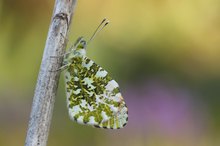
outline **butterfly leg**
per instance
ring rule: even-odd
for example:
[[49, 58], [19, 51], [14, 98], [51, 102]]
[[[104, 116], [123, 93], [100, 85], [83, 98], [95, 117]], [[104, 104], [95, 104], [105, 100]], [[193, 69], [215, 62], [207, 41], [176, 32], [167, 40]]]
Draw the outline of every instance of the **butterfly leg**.
[[66, 64], [55, 70], [50, 70], [51, 72], [55, 72], [60, 71], [61, 72], [68, 68], [68, 66], [71, 64], [69, 63], [67, 64]]
[[50, 56], [50, 58], [62, 58], [63, 57], [64, 58], [68, 55], [73, 52], [73, 49], [70, 49], [74, 47], [72, 45], [71, 47], [68, 51], [61, 55], [57, 56]]
[[71, 64], [69, 63], [67, 64], [66, 64], [62, 66], [58, 69], [58, 71], [62, 71], [66, 69], [67, 69], [67, 67]]
[[72, 52], [67, 52], [61, 55], [55, 56], [50, 56], [50, 58], [61, 58], [66, 56]]

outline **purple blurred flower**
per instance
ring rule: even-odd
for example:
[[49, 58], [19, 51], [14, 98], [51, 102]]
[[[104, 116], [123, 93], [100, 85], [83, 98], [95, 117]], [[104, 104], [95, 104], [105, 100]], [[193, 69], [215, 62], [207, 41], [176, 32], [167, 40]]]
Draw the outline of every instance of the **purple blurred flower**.
[[196, 109], [200, 109], [198, 103], [197, 108], [194, 104], [193, 98], [194, 99], [190, 92], [185, 89], [180, 87], [176, 87], [157, 80], [158, 81], [151, 81], [144, 85], [139, 87], [136, 86], [127, 88], [125, 93], [123, 94], [129, 110], [129, 117], [128, 130], [134, 129], [135, 130], [143, 130], [148, 133], [156, 133], [172, 135], [181, 134], [191, 132], [195, 133], [196, 130], [201, 130], [201, 124], [203, 125], [204, 120], [206, 116], [204, 113], [204, 117], [198, 116]]

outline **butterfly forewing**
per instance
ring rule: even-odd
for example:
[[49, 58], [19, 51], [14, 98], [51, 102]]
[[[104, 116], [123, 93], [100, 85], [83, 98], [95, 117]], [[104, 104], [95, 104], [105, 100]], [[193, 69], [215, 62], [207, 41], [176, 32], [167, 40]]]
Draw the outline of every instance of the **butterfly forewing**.
[[114, 129], [118, 129], [123, 127], [126, 125], [128, 118], [128, 111], [125, 103], [120, 92], [118, 83], [109, 76], [108, 72], [101, 67], [85, 56], [76, 56], [72, 58], [71, 63], [68, 67], [65, 73], [66, 82], [67, 102], [69, 111], [69, 115], [71, 119], [81, 124], [91, 125], [95, 127]]

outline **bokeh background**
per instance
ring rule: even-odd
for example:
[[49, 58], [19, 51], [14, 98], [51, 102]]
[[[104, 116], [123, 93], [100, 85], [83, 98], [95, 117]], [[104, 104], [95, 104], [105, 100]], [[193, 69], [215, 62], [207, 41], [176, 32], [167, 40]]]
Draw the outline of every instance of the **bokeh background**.
[[[79, 125], [71, 121], [68, 116], [64, 86], [63, 75], [61, 75], [60, 82], [55, 104], [53, 118], [48, 142], [49, 146], [69, 145], [74, 146], [153, 146], [213, 146], [220, 145], [220, 64], [220, 0], [110, 0], [95, 0], [91, 1], [79, 0], [76, 9], [69, 36], [69, 45], [82, 35], [88, 39], [103, 18], [107, 17], [111, 22], [95, 39], [88, 47], [88, 56], [107, 70], [120, 84], [121, 90], [129, 109], [129, 124], [123, 129], [115, 131], [98, 129]], [[0, 119], [0, 146], [7, 146], [24, 145], [33, 96], [46, 38], [54, 4], [53, 0], [0, 0]]]

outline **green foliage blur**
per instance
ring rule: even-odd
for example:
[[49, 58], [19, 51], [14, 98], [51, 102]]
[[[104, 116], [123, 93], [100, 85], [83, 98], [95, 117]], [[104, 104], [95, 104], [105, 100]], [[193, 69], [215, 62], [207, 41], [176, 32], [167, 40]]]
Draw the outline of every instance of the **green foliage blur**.
[[[220, 64], [220, 0], [214, 0], [112, 0], [96, 0], [92, 1], [78, 0], [76, 9], [69, 35], [69, 47], [79, 36], [83, 36], [88, 40], [98, 25], [105, 16], [111, 22], [93, 41], [88, 47], [88, 56], [108, 71], [120, 85], [122, 94], [129, 108], [129, 121], [127, 126], [123, 129], [115, 131], [98, 129], [76, 124], [69, 119], [67, 110], [63, 76], [61, 75], [60, 82], [55, 104], [52, 123], [48, 142], [48, 146], [71, 145], [109, 146], [206, 146], [219, 145], [220, 127]], [[0, 133], [0, 146], [24, 145], [34, 91], [51, 17], [53, 11], [54, 1], [48, 0], [21, 0], [17, 1], [9, 0], [0, 0], [0, 7]]]

